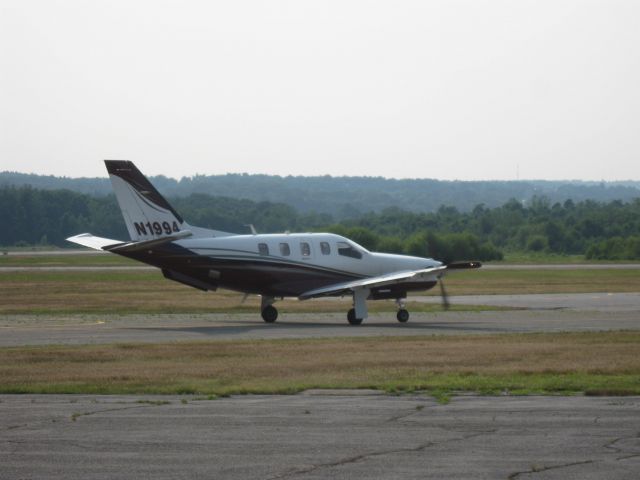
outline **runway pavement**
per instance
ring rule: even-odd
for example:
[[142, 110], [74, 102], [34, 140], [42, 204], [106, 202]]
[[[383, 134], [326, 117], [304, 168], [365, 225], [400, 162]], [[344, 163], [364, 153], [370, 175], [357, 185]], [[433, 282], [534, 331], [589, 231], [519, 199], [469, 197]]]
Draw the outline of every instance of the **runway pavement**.
[[[346, 315], [341, 313], [293, 314], [282, 313], [275, 324], [265, 324], [257, 311], [249, 314], [85, 315], [50, 316], [44, 315], [0, 315], [0, 346], [51, 344], [86, 344], [124, 342], [155, 342], [227, 339], [255, 339], [414, 335], [440, 335], [578, 331], [627, 330], [640, 330], [640, 294], [636, 293], [592, 294], [467, 296], [451, 298], [452, 303], [512, 306], [522, 310], [470, 312], [413, 313], [407, 325], [398, 323], [393, 312], [372, 314], [360, 327], [347, 325]], [[438, 297], [416, 297], [417, 301], [438, 302]]]
[[290, 396], [247, 396], [213, 400], [195, 400], [191, 397], [0, 395], [0, 479], [108, 479], [115, 478], [148, 479], [202, 478], [221, 479], [387, 479], [392, 478], [451, 479], [637, 479], [640, 471], [640, 397], [454, 397], [449, 405], [439, 405], [431, 397], [416, 395], [396, 396], [356, 394], [310, 394]]

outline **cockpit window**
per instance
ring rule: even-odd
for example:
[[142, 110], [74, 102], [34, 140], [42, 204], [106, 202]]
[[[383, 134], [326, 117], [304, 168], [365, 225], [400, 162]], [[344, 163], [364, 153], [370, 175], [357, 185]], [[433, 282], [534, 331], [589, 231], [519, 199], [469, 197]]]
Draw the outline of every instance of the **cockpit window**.
[[260, 255], [264, 255], [265, 256], [269, 255], [269, 249], [267, 244], [265, 243], [259, 243], [258, 246], [258, 250]]
[[330, 255], [331, 252], [330, 245], [328, 242], [322, 242], [320, 243], [321, 253], [324, 255]]
[[280, 243], [279, 246], [281, 255], [284, 256], [290, 256], [290, 248], [288, 243]]
[[363, 254], [347, 242], [337, 242], [338, 255], [340, 255], [357, 259], [361, 259]]
[[300, 244], [300, 248], [302, 256], [304, 257], [308, 257], [311, 255], [311, 251], [309, 243], [305, 242], [301, 242]]

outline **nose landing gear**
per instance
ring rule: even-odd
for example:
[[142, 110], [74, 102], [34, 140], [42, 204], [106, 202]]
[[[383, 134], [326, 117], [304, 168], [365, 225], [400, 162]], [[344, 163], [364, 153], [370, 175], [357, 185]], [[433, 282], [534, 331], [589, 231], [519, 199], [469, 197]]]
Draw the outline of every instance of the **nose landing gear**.
[[406, 323], [408, 321], [409, 317], [410, 316], [408, 311], [405, 309], [399, 309], [397, 313], [397, 320], [402, 323]]
[[399, 298], [395, 300], [398, 307], [397, 316], [397, 320], [401, 323], [405, 323], [409, 320], [409, 316], [410, 316], [408, 311], [405, 307], [404, 298]]

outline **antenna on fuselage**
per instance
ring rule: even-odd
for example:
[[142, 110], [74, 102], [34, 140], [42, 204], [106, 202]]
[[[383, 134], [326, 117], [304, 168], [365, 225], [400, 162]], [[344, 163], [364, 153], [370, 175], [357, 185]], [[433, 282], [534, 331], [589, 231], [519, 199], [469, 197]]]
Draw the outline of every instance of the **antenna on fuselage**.
[[257, 232], [253, 224], [247, 224], [243, 225], [249, 227], [252, 234], [253, 235], [257, 235]]

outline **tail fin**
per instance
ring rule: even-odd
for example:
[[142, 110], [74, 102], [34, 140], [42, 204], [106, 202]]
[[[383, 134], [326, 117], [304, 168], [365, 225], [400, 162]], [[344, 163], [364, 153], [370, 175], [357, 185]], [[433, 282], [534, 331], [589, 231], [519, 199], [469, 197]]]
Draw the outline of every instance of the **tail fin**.
[[190, 230], [194, 236], [226, 236], [230, 233], [189, 226], [178, 213], [154, 187], [132, 162], [119, 160], [104, 160], [107, 168], [117, 200], [123, 215], [131, 239], [135, 241], [166, 237], [185, 230]]

